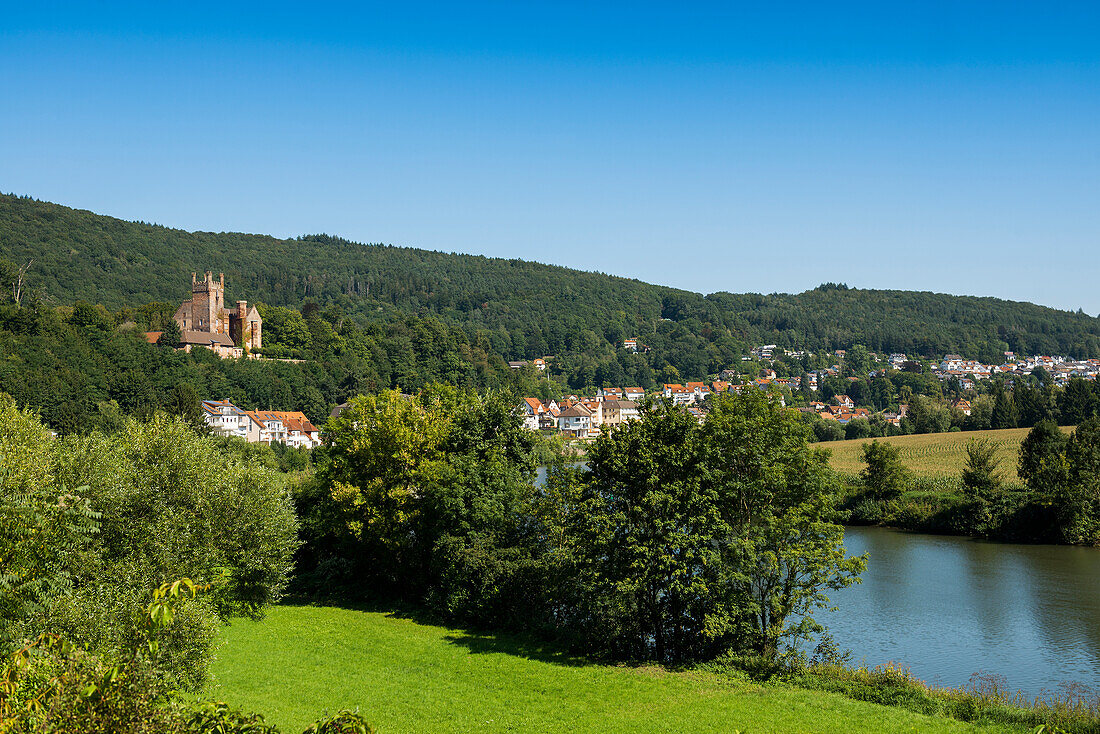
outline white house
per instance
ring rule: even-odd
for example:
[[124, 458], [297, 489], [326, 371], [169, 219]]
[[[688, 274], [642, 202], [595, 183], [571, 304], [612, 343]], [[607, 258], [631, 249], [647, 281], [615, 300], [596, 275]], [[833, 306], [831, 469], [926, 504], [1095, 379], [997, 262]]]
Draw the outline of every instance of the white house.
[[232, 404], [227, 398], [223, 400], [205, 400], [201, 402], [204, 422], [208, 425], [213, 433], [222, 436], [236, 436], [242, 438], [247, 438], [249, 429], [250, 419], [246, 412]]
[[524, 427], [535, 432], [540, 429], [542, 416], [547, 412], [547, 408], [539, 401], [535, 398], [525, 398], [523, 403], [519, 407], [524, 420]]
[[581, 438], [589, 437], [592, 426], [592, 413], [582, 405], [577, 404], [569, 407], [561, 411], [558, 416], [558, 427], [564, 433]]

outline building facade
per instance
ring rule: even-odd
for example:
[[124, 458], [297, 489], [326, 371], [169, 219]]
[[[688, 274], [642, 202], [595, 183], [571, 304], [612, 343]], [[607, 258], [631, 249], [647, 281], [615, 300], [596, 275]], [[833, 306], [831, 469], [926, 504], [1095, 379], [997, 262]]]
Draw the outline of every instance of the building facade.
[[211, 271], [206, 271], [203, 280], [198, 280], [196, 273], [192, 273], [192, 297], [182, 303], [173, 317], [179, 326], [185, 348], [192, 345], [210, 347], [217, 345], [224, 349], [236, 347], [243, 351], [259, 351], [262, 347], [262, 320], [255, 306], [249, 307], [247, 301], [237, 301], [235, 307], [227, 309], [224, 302], [224, 274], [219, 274], [219, 279], [215, 280]]

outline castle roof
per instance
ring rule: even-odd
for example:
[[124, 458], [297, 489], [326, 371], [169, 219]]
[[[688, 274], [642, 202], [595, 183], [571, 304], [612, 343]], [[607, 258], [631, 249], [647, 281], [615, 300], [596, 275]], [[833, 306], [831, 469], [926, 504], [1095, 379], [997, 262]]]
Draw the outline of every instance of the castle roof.
[[189, 330], [185, 330], [181, 332], [181, 344], [187, 344], [207, 346], [214, 344], [227, 347], [234, 347], [236, 346], [232, 339], [226, 334]]

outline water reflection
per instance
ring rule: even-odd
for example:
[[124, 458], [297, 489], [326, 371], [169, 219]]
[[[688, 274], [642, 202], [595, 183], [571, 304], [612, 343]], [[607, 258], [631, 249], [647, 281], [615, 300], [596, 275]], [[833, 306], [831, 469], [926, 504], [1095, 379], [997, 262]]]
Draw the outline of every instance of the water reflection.
[[851, 554], [870, 553], [869, 563], [861, 584], [832, 594], [837, 611], [819, 615], [842, 646], [852, 650], [857, 660], [872, 666], [888, 661], [908, 665], [915, 675], [934, 685], [965, 685], [971, 674], [980, 670], [1005, 676], [1011, 686], [1033, 696], [1071, 680], [1100, 688], [1100, 550], [1079, 548], [996, 544], [949, 537], [918, 535], [876, 528], [848, 528], [845, 542]]

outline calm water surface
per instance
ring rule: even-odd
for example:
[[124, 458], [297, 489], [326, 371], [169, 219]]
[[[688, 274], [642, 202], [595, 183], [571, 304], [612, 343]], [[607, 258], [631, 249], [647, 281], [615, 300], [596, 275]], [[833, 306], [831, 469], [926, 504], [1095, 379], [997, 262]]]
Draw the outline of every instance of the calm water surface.
[[1002, 544], [951, 537], [914, 534], [878, 528], [846, 528], [846, 546], [851, 554], [870, 553], [862, 584], [829, 594], [838, 611], [818, 614], [842, 647], [852, 650], [856, 661], [872, 666], [889, 661], [909, 666], [916, 676], [930, 684], [956, 687], [966, 684], [972, 673], [982, 671], [1005, 676], [1010, 687], [1034, 696], [1070, 680], [1100, 689], [1100, 549]]

